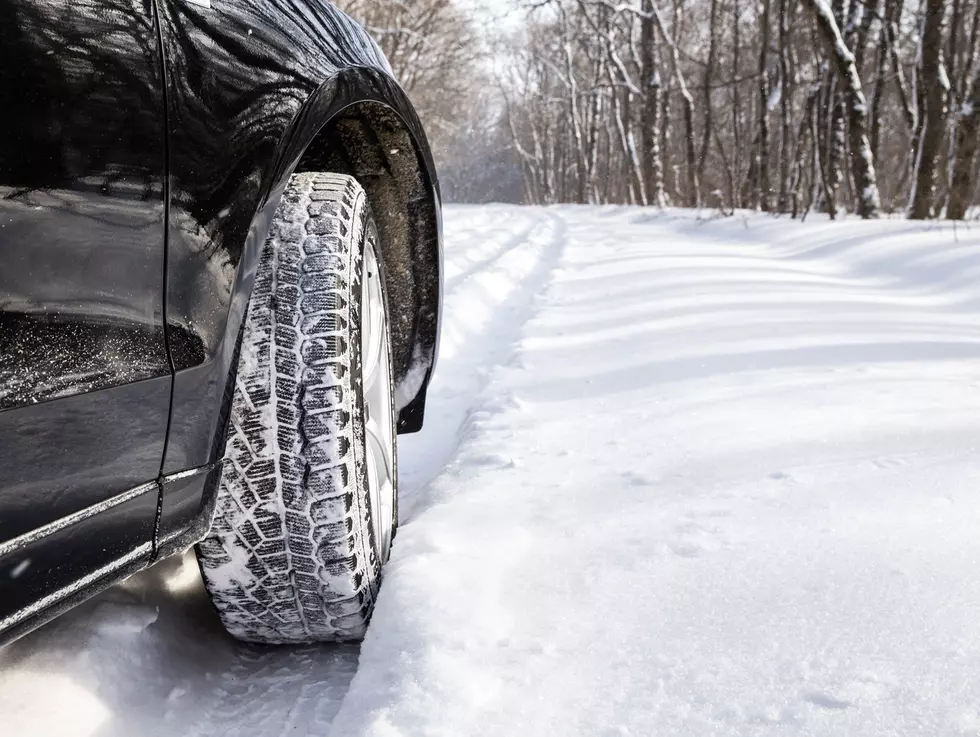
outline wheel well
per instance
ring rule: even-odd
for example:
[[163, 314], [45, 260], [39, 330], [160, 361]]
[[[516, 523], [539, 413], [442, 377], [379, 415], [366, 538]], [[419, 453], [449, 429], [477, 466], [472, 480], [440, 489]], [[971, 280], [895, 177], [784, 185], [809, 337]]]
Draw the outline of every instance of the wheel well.
[[438, 335], [440, 288], [440, 254], [436, 183], [430, 179], [422, 150], [401, 118], [390, 108], [378, 102], [364, 102], [348, 107], [324, 126], [302, 156], [295, 172], [320, 171], [351, 175], [366, 191], [379, 232], [389, 302], [396, 397], [400, 433], [420, 429], [425, 387], [434, 361]]

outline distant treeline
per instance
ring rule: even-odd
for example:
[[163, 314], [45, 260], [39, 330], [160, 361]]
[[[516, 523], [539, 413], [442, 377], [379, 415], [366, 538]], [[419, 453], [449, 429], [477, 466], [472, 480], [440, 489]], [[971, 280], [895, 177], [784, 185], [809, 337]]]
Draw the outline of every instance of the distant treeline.
[[876, 217], [880, 212], [906, 211], [911, 218], [963, 218], [978, 196], [977, 146], [980, 127], [980, 4], [974, 0], [609, 0], [514, 0], [526, 20], [506, 36], [477, 26], [474, 17], [454, 0], [349, 0], [345, 9], [368, 22], [428, 125], [451, 200], [522, 199], [529, 203], [624, 203], [758, 209], [801, 216], [811, 210]]

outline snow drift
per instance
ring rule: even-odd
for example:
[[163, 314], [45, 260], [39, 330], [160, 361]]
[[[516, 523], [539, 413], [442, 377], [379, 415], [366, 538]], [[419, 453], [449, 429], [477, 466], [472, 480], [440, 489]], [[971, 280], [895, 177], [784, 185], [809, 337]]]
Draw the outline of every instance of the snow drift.
[[362, 648], [263, 650], [234, 644], [219, 632], [191, 560], [165, 562], [0, 653], [0, 716], [3, 734], [94, 736], [193, 735], [769, 735], [975, 734], [980, 728], [980, 456], [980, 229], [900, 221], [799, 223], [759, 216], [699, 220], [696, 213], [622, 208], [451, 207], [447, 213], [446, 324], [426, 429], [401, 441], [402, 523], [372, 626]]

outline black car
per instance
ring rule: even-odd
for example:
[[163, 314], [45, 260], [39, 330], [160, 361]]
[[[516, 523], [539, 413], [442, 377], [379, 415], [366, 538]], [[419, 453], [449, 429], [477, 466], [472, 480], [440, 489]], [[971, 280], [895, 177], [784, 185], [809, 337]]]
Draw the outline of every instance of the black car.
[[3, 0], [0, 4], [0, 642], [10, 641], [126, 576], [195, 544], [205, 582], [226, 629], [241, 640], [271, 643], [358, 639], [366, 628], [397, 523], [395, 434], [419, 431], [437, 349], [441, 294], [440, 197], [430, 151], [416, 113], [366, 31], [324, 0]]

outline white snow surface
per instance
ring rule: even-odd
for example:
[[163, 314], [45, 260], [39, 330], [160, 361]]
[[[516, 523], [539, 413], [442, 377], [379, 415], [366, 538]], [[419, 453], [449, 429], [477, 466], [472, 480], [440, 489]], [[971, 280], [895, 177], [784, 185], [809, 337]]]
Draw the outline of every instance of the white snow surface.
[[237, 645], [219, 631], [191, 557], [163, 562], [0, 652], [0, 735], [45, 737], [254, 736], [428, 736], [977, 735], [980, 720], [980, 228], [890, 220], [803, 223], [749, 214], [719, 220], [681, 209], [461, 207], [447, 208], [444, 334], [424, 432], [400, 439], [402, 521], [374, 619], [363, 646], [267, 649]]

